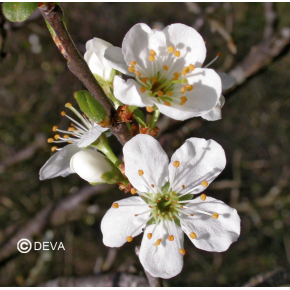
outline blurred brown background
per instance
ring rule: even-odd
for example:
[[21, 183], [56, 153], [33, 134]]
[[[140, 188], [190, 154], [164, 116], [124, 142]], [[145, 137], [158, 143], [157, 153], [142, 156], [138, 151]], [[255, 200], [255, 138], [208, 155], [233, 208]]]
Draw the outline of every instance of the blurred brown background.
[[[179, 122], [163, 117], [160, 122], [159, 140], [169, 156], [188, 138], [193, 136], [216, 140], [225, 148], [228, 162], [225, 170], [207, 191], [207, 195], [220, 199], [238, 210], [242, 220], [241, 237], [224, 253], [210, 253], [196, 249], [187, 238], [184, 246], [187, 252], [181, 274], [164, 282], [171, 286], [235, 286], [264, 284], [269, 286], [290, 284], [289, 274], [290, 252], [290, 197], [289, 193], [290, 125], [290, 55], [289, 51], [290, 31], [290, 3], [284, 3], [120, 3], [63, 3], [63, 7], [70, 33], [81, 53], [85, 53], [85, 42], [94, 37], [98, 37], [120, 47], [124, 35], [135, 23], [142, 22], [161, 28], [172, 23], [184, 23], [197, 29], [205, 39], [208, 51], [206, 63], [215, 57], [219, 51], [222, 55], [211, 67], [219, 71], [225, 71], [237, 78], [237, 87], [225, 93], [226, 103], [223, 109], [223, 119], [215, 122], [204, 121], [200, 118]], [[140, 245], [141, 236], [119, 249], [109, 249], [103, 245], [100, 229], [101, 218], [114, 200], [124, 198], [125, 194], [115, 186], [90, 186], [76, 175], [39, 182], [38, 171], [51, 155], [50, 146], [45, 140], [53, 135], [51, 129], [53, 125], [65, 128], [69, 122], [59, 114], [67, 101], [75, 104], [72, 93], [83, 88], [82, 83], [66, 68], [66, 62], [51, 39], [42, 17], [37, 11], [24, 23], [10, 23], [0, 16], [0, 47], [1, 51], [0, 80], [0, 286], [35, 286], [54, 280], [50, 285], [118, 285], [137, 286], [146, 285], [143, 270], [134, 251], [134, 246]], [[66, 251], [32, 251], [26, 254], [19, 254], [16, 249], [17, 240], [28, 236], [35, 241], [63, 242]], [[112, 136], [110, 142], [121, 158], [121, 147]]]

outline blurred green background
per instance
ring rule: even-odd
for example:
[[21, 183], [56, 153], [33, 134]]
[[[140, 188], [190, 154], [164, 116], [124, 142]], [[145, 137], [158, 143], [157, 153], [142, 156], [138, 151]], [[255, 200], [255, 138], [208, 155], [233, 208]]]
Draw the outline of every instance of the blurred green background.
[[[184, 23], [197, 29], [205, 39], [208, 52], [206, 63], [213, 59], [219, 51], [222, 55], [211, 67], [219, 71], [227, 71], [234, 75], [242, 67], [247, 73], [248, 79], [239, 78], [239, 85], [225, 94], [226, 98], [222, 120], [214, 122], [205, 121], [200, 118], [179, 122], [164, 117], [160, 121], [161, 132], [158, 137], [169, 156], [191, 136], [215, 140], [224, 147], [227, 157], [227, 167], [207, 191], [207, 195], [220, 199], [238, 210], [242, 221], [241, 237], [225, 253], [211, 253], [196, 249], [189, 240], [185, 239], [186, 254], [182, 274], [164, 282], [171, 286], [242, 286], [254, 277], [282, 269], [289, 269], [290, 257], [290, 197], [289, 192], [290, 160], [290, 55], [289, 51], [290, 3], [265, 4], [259, 3], [62, 3], [68, 27], [77, 47], [84, 55], [86, 42], [95, 36], [120, 47], [124, 36], [134, 24], [141, 22], [161, 28], [172, 23]], [[67, 128], [68, 120], [59, 115], [67, 101], [75, 104], [72, 93], [85, 87], [67, 68], [66, 62], [53, 42], [41, 16], [37, 10], [28, 20], [22, 23], [11, 23], [1, 18], [1, 49], [7, 53], [0, 63], [0, 257], [0, 286], [35, 286], [60, 277], [86, 277], [93, 275], [115, 279], [117, 272], [137, 276], [137, 282], [131, 281], [128, 285], [142, 285], [143, 270], [134, 251], [134, 246], [140, 245], [141, 236], [119, 249], [109, 249], [103, 245], [100, 224], [102, 217], [113, 201], [127, 196], [115, 186], [92, 187], [75, 175], [39, 182], [38, 171], [52, 154], [46, 139], [53, 136], [52, 125]], [[15, 243], [29, 231], [36, 241], [63, 242], [66, 251], [32, 251], [26, 254], [18, 254]], [[121, 148], [114, 136], [109, 139], [112, 146], [121, 158]], [[258, 56], [245, 61], [250, 54]]]

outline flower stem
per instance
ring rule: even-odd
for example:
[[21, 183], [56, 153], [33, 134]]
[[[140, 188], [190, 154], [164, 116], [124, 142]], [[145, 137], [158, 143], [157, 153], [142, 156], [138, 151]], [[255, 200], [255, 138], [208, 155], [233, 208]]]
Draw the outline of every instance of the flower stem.
[[150, 124], [150, 128], [153, 129], [155, 128], [157, 123], [160, 116], [160, 111], [157, 109], [156, 109], [153, 114]]
[[116, 156], [112, 150], [108, 142], [108, 140], [104, 133], [91, 145], [91, 146], [97, 149], [106, 155], [114, 164], [117, 167], [122, 163]]

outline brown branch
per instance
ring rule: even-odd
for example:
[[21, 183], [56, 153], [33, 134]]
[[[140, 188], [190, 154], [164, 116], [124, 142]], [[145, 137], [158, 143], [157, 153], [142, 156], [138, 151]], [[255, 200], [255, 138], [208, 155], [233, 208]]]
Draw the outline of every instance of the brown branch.
[[235, 67], [231, 70], [230, 70], [228, 74], [236, 78], [236, 84], [240, 85], [245, 82], [246, 79], [252, 76], [267, 65], [271, 64], [274, 59], [279, 56], [290, 43], [290, 28], [285, 28], [281, 31], [282, 37], [273, 36], [269, 39], [266, 39], [252, 47], [249, 53], [240, 64]]
[[[56, 35], [57, 36], [52, 35], [53, 39], [60, 51], [67, 60], [68, 67], [73, 74], [77, 76], [92, 95], [102, 104], [109, 116], [114, 120], [115, 110], [113, 106], [96, 80], [85, 61], [77, 49], [67, 30], [63, 21], [63, 12], [59, 5], [55, 3], [42, 3], [40, 2], [38, 6], [44, 18], [50, 24]], [[110, 127], [109, 127], [111, 131], [123, 145], [132, 138], [132, 137], [125, 123], [118, 123], [114, 121]]]

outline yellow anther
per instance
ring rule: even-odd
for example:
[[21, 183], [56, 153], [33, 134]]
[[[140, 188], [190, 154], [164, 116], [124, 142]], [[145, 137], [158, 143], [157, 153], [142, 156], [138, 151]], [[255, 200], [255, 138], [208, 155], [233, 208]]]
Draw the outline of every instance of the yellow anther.
[[206, 194], [203, 193], [200, 197], [201, 200], [204, 201], [206, 200]]
[[139, 214], [135, 214], [135, 217], [139, 216], [137, 215]]
[[163, 91], [159, 90], [158, 91], [158, 97], [162, 97], [164, 95]]
[[154, 108], [149, 106], [147, 106], [146, 109], [146, 111], [150, 113], [154, 111]]
[[179, 167], [180, 163], [179, 161], [174, 161], [173, 166], [177, 168]]
[[57, 146], [53, 146], [51, 149], [52, 153], [53, 152], [57, 150]]
[[180, 249], [179, 252], [183, 255], [187, 254], [186, 253], [185, 249]]
[[191, 91], [193, 89], [193, 85], [187, 85], [186, 88], [187, 91]]
[[192, 239], [196, 239], [197, 237], [197, 236], [193, 231], [192, 233], [191, 231], [190, 236]]
[[135, 74], [140, 78], [141, 77], [141, 73], [139, 71], [135, 71]]
[[175, 57], [180, 57], [180, 51], [177, 51], [177, 49], [174, 53]]
[[181, 72], [183, 76], [186, 76], [187, 73], [184, 71]]
[[151, 184], [151, 187], [154, 188], [155, 187], [154, 184]]
[[130, 66], [129, 68], [128, 66], [128, 71], [132, 73], [136, 72], [135, 71], [135, 67], [134, 66]]
[[113, 203], [112, 206], [112, 208], [116, 209], [119, 208], [119, 204], [117, 203]]
[[154, 61], [155, 60], [155, 56], [150, 54], [149, 57], [149, 61]]
[[74, 123], [70, 123], [72, 124], [70, 125], [74, 127], [75, 126]]
[[77, 130], [73, 127], [69, 127], [68, 130], [70, 132]]
[[156, 55], [156, 53], [152, 48], [150, 51], [150, 55], [154, 55], [152, 56]]
[[72, 104], [71, 103], [67, 103], [66, 102], [65, 107], [72, 107]]
[[141, 177], [144, 173], [144, 171], [142, 170], [138, 170], [139, 177], [140, 175]]
[[142, 93], [146, 92], [146, 88], [144, 87], [140, 87], [140, 92]]
[[181, 106], [185, 104], [187, 101], [187, 97], [186, 96], [182, 96], [181, 98], [180, 96], [181, 101], [180, 104]]
[[59, 126], [53, 126], [52, 131], [55, 132], [57, 131], [58, 127]]
[[163, 67], [164, 70], [168, 71], [168, 67], [169, 66], [165, 65]]
[[181, 93], [184, 94], [186, 90], [186, 86], [183, 86], [181, 89]]
[[182, 186], [183, 190], [185, 187], [183, 184]]
[[133, 195], [137, 193], [137, 190], [134, 188], [131, 189], [131, 194]]
[[217, 55], [219, 58], [221, 55], [220, 51]]
[[157, 25], [155, 25], [155, 29], [157, 29]]
[[162, 240], [163, 239], [158, 239], [154, 244], [154, 246], [156, 246], [160, 245], [160, 244]]
[[168, 237], [169, 242], [170, 241], [174, 241], [174, 237], [175, 236], [171, 235], [169, 236]]
[[205, 180], [204, 181], [203, 180], [201, 184], [203, 187], [207, 187], [208, 186], [208, 182]]
[[73, 144], [73, 141], [68, 141], [69, 144]]
[[179, 72], [175, 72], [174, 75], [176, 78], [179, 78], [180, 74]]
[[214, 219], [218, 219], [219, 215], [218, 213], [213, 213], [212, 216]]
[[64, 135], [63, 138], [68, 139], [69, 137], [69, 135]]
[[66, 114], [63, 110], [61, 113], [62, 116], [65, 116]]
[[172, 91], [168, 91], [166, 94], [167, 96], [171, 96], [173, 94]]
[[178, 80], [178, 78], [177, 77], [173, 77], [172, 80], [173, 81]]
[[173, 51], [175, 50], [173, 46], [169, 46], [168, 49], [169, 52], [171, 53], [175, 52]]
[[191, 65], [190, 63], [189, 68], [192, 72], [195, 68], [196, 67], [192, 64]]
[[148, 233], [147, 236], [149, 240], [152, 238], [152, 233]]
[[143, 77], [142, 79], [141, 77], [141, 81], [144, 83], [146, 83], [148, 79], [148, 78]]
[[132, 242], [133, 238], [132, 236], [127, 236], [129, 237], [126, 237], [127, 242]]
[[53, 143], [54, 141], [54, 139], [52, 138], [50, 138], [46, 141], [49, 143]]
[[157, 78], [156, 77], [152, 77], [152, 81], [153, 83], [157, 82]]
[[190, 214], [190, 216], [194, 216], [194, 214]]
[[167, 101], [166, 102], [165, 100], [164, 105], [169, 106], [171, 106], [171, 103]]
[[60, 137], [59, 133], [58, 135], [57, 133], [54, 137], [55, 140], [58, 140]]
[[130, 61], [130, 66], [134, 66], [138, 63], [136, 61]]
[[189, 73], [190, 70], [189, 67], [184, 67], [182, 71], [186, 72], [184, 73]]

